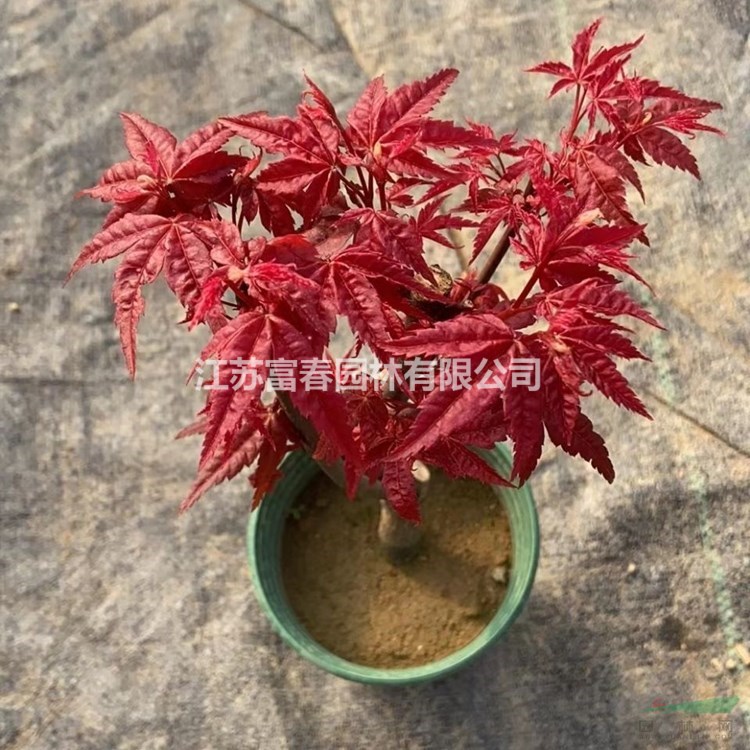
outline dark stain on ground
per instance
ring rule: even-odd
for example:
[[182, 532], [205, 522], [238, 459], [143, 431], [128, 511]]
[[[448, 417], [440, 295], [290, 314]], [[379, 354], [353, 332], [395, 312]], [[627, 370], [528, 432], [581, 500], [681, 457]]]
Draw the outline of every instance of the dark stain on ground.
[[681, 645], [685, 643], [688, 632], [687, 628], [681, 620], [671, 615], [667, 615], [662, 621], [657, 632], [657, 636], [659, 640], [673, 650], [679, 650]]

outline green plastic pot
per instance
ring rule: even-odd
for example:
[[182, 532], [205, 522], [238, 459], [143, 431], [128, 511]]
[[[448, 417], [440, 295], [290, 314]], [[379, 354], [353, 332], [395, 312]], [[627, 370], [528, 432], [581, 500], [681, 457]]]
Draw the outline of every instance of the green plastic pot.
[[[373, 668], [348, 661], [323, 648], [306, 630], [289, 603], [284, 590], [281, 568], [281, 544], [286, 517], [295, 500], [321, 469], [304, 451], [288, 455], [282, 466], [283, 476], [273, 490], [250, 517], [247, 535], [247, 548], [250, 571], [258, 600], [281, 637], [305, 658], [330, 673], [357, 682], [386, 685], [408, 685], [441, 678], [463, 667], [501, 638], [521, 612], [531, 592], [537, 565], [539, 549], [538, 517], [532, 494], [527, 485], [519, 489], [494, 488], [503, 504], [509, 519], [512, 542], [512, 561], [507, 591], [499, 609], [483, 631], [467, 645], [450, 655], [425, 665], [405, 668]], [[510, 467], [510, 458], [506, 449], [499, 444], [493, 450], [481, 452], [485, 459], [507, 476]]]

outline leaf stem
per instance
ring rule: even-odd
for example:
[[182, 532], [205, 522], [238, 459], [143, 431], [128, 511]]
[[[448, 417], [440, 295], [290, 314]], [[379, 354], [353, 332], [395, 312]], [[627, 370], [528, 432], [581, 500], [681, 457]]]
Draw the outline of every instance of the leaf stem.
[[227, 280], [227, 286], [233, 291], [236, 296], [238, 300], [242, 301], [246, 306], [252, 307], [254, 303], [233, 281]]
[[584, 97], [581, 97], [582, 90], [580, 84], [576, 84], [576, 89], [575, 102], [567, 136], [568, 141], [572, 138], [576, 131], [583, 113], [582, 113], [581, 109]]
[[378, 184], [379, 197], [381, 206], [381, 210], [386, 210], [388, 206], [387, 205], [387, 200], [386, 196], [385, 183], [379, 181]]

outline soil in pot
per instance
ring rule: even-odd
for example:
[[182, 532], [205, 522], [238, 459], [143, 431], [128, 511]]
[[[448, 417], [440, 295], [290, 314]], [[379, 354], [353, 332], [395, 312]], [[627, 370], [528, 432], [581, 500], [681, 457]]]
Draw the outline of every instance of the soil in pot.
[[509, 526], [502, 504], [491, 488], [474, 481], [452, 480], [434, 471], [428, 496], [422, 503], [424, 535], [418, 555], [409, 562], [393, 565], [384, 555], [377, 537], [378, 504], [350, 500], [323, 475], [313, 482], [295, 505], [286, 523], [282, 547], [282, 573], [289, 602], [311, 635], [324, 647], [343, 658], [369, 667], [392, 668], [422, 665], [452, 654], [475, 638], [495, 614], [505, 593], [509, 572], [511, 544]]

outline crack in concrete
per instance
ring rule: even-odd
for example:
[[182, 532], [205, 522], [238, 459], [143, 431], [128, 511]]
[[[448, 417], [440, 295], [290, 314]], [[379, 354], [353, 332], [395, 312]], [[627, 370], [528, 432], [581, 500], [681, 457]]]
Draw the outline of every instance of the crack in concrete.
[[332, 0], [327, 0], [327, 4], [330, 16], [336, 30], [346, 46], [354, 62], [367, 79], [372, 78], [373, 74], [367, 69], [360, 55], [356, 49], [352, 41], [345, 31], [341, 22], [335, 12], [333, 5]]
[[318, 42], [311, 37], [300, 28], [280, 17], [273, 15], [272, 13], [257, 5], [251, 0], [237, 0], [241, 5], [257, 13], [262, 17], [267, 19], [284, 29], [301, 38], [314, 48], [317, 52], [323, 52], [324, 48], [320, 46]]
[[750, 458], [750, 451], [736, 444], [709, 426], [704, 424], [694, 417], [680, 408], [670, 401], [647, 387], [642, 386], [642, 390], [652, 398], [670, 411], [720, 442], [735, 452], [744, 457]]

